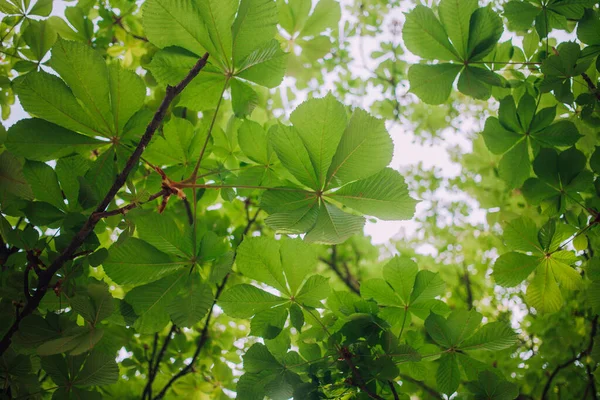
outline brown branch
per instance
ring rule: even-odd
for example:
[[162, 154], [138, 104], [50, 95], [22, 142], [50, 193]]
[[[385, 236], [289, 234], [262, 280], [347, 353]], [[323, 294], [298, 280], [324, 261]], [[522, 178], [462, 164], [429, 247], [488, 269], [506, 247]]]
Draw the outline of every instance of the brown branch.
[[164, 188], [158, 192], [150, 196], [148, 200], [144, 202], [134, 202], [122, 207], [113, 210], [101, 212], [95, 212], [91, 215], [96, 219], [99, 220], [103, 218], [119, 215], [119, 214], [124, 215], [129, 211], [149, 202], [154, 200], [167, 194], [167, 190]]
[[350, 383], [354, 386], [358, 387], [372, 399], [381, 400], [386, 400], [377, 394], [370, 391], [365, 382], [362, 376], [359, 371], [354, 364], [351, 359], [353, 355], [347, 348], [341, 347], [340, 352], [341, 358], [346, 362], [352, 373], [353, 378]]
[[356, 280], [354, 279], [346, 265], [344, 265], [348, 274], [344, 275], [338, 265], [337, 252], [337, 247], [333, 244], [331, 259], [320, 258], [320, 262], [321, 261], [329, 266], [336, 274], [346, 285], [351, 291], [359, 295], [360, 295], [360, 290], [356, 283], [355, 284]]
[[594, 83], [588, 75], [584, 72], [580, 74], [586, 83], [591, 93], [595, 95], [599, 102], [600, 100], [600, 92]]
[[[597, 389], [595, 382], [595, 377], [591, 368], [590, 365], [586, 365], [586, 369], [588, 378], [588, 388], [590, 389], [591, 393], [591, 398], [594, 400], [598, 400]], [[588, 390], [586, 387], [586, 391]], [[588, 398], [586, 397], [584, 396], [584, 398]]]
[[551, 387], [551, 383], [556, 376], [562, 369], [566, 368], [576, 361], [577, 361], [588, 355], [592, 350], [594, 343], [594, 338], [597, 332], [597, 327], [599, 315], [596, 315], [592, 322], [589, 342], [587, 348], [585, 349], [577, 355], [565, 362], [556, 366], [545, 385], [543, 391], [541, 398], [543, 400], [545, 400]]
[[35, 311], [46, 293], [54, 276], [73, 255], [94, 229], [98, 221], [95, 214], [104, 212], [124, 184], [137, 163], [146, 147], [150, 142], [155, 132], [161, 124], [171, 103], [199, 73], [206, 64], [209, 56], [207, 52], [195, 65], [181, 82], [175, 86], [168, 86], [164, 98], [136, 148], [104, 198], [69, 244], [47, 269], [40, 274], [37, 287], [35, 293], [0, 341], [0, 356], [4, 353], [10, 345], [12, 336], [17, 332], [21, 320]]
[[432, 396], [439, 399], [442, 398], [442, 395], [434, 389], [422, 381], [417, 380], [409, 376], [400, 373], [399, 377], [403, 380], [414, 384], [420, 387]]
[[152, 397], [152, 386], [159, 370], [159, 367], [163, 357], [175, 331], [176, 331], [176, 325], [172, 324], [171, 328], [165, 338], [162, 346], [157, 356], [155, 362], [154, 360], [156, 353], [158, 338], [158, 334], [155, 335], [155, 340], [153, 346], [153, 351], [151, 359], [149, 361], [149, 368], [148, 381], [142, 395], [142, 399], [146, 398], [151, 399]]
[[160, 392], [154, 397], [154, 400], [161, 399], [165, 396], [170, 387], [178, 380], [188, 374], [194, 371], [194, 365], [200, 353], [208, 339], [208, 331], [215, 306], [227, 282], [229, 275], [226, 275], [222, 282], [218, 285], [216, 294], [197, 343], [195, 352], [194, 353], [192, 359], [188, 365], [187, 365], [170, 379]]
[[399, 400], [399, 396], [397, 392], [395, 386], [394, 388], [394, 383], [392, 381], [388, 381], [389, 386], [392, 393], [394, 397], [394, 400]]
[[469, 272], [467, 267], [466, 264], [463, 264], [464, 273], [463, 275], [463, 279], [465, 284], [466, 292], [466, 300], [469, 311], [473, 308], [473, 295], [472, 286], [471, 284]]

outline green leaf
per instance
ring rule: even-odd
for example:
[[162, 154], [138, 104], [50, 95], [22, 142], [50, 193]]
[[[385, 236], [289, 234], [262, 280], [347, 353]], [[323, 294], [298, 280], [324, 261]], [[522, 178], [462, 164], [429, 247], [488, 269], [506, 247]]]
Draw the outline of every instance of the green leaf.
[[478, 376], [478, 380], [467, 384], [468, 389], [474, 394], [476, 399], [503, 400], [513, 400], [519, 396], [519, 389], [516, 384], [503, 380], [496, 374], [490, 371], [481, 371]]
[[194, 127], [187, 119], [173, 117], [164, 125], [163, 136], [156, 135], [148, 147], [145, 153], [145, 157], [152, 163], [160, 165], [174, 165], [181, 164], [186, 165], [192, 163], [190, 151], [194, 139]]
[[[486, 119], [484, 130], [482, 133], [487, 148], [494, 154], [503, 154], [513, 147], [522, 137], [515, 131], [505, 129], [501, 121], [494, 117]], [[514, 124], [510, 128], [515, 129]], [[516, 111], [513, 116], [516, 118]], [[504, 114], [500, 114], [501, 118]], [[512, 123], [512, 121], [508, 121], [507, 122]]]
[[502, 322], [497, 321], [489, 323], [480, 328], [476, 333], [464, 341], [461, 346], [461, 350], [473, 350], [480, 349], [494, 351], [502, 350], [513, 346], [517, 341], [517, 335], [509, 326]]
[[509, 1], [504, 6], [504, 15], [508, 21], [508, 28], [514, 31], [528, 31], [533, 25], [534, 21], [540, 10], [539, 8], [526, 1]]
[[272, 239], [264, 237], [251, 237], [245, 239], [238, 248], [237, 253], [236, 264], [240, 272], [249, 278], [262, 282], [286, 294], [290, 295], [283, 272], [278, 243]]
[[108, 317], [114, 312], [114, 300], [110, 293], [106, 284], [98, 282], [93, 282], [87, 285], [86, 292], [76, 294], [75, 296], [71, 298], [71, 307], [87, 321], [93, 326], [96, 326], [99, 322]]
[[238, 141], [240, 148], [248, 158], [259, 164], [268, 165], [273, 162], [274, 154], [271, 146], [269, 142], [269, 136], [263, 127], [254, 121], [247, 120], [242, 123], [238, 129]]
[[312, 99], [303, 103], [292, 112], [290, 119], [296, 129], [306, 148], [315, 171], [319, 186], [314, 189], [324, 189], [327, 182], [326, 177], [334, 155], [346, 128], [347, 122], [346, 113], [343, 105], [330, 94], [324, 97]]
[[110, 86], [110, 96], [116, 136], [122, 135], [125, 131], [125, 125], [134, 114], [143, 106], [146, 95], [146, 88], [143, 81], [137, 74], [132, 71], [123, 69], [119, 64], [111, 64], [108, 69]]
[[188, 259], [192, 257], [192, 247], [191, 238], [188, 231], [185, 235], [179, 228], [173, 219], [168, 215], [163, 215], [155, 213], [149, 213], [138, 217], [134, 217], [134, 220], [139, 238], [153, 246], [160, 251], [165, 253], [183, 257]]
[[36, 199], [49, 203], [60, 209], [64, 209], [65, 205], [62, 192], [59, 185], [57, 176], [54, 170], [48, 165], [44, 163], [35, 161], [26, 161], [23, 167], [23, 173], [34, 194]]
[[205, 316], [213, 303], [214, 296], [211, 288], [208, 284], [202, 283], [199, 274], [192, 271], [185, 280], [179, 293], [166, 307], [167, 310], [173, 323], [179, 327], [186, 327], [191, 328]]
[[366, 215], [371, 215], [379, 218], [383, 220], [403, 220], [412, 218], [414, 214], [417, 201], [411, 198], [408, 192], [408, 188], [404, 181], [404, 178], [396, 171], [390, 168], [385, 168], [378, 173], [365, 179], [351, 183], [332, 193], [330, 197], [335, 200]]
[[516, 252], [510, 252], [502, 255], [495, 261], [493, 274], [497, 284], [506, 287], [513, 287], [519, 284], [527, 278], [536, 268], [539, 265], [540, 261], [539, 257], [532, 256]]
[[211, 57], [221, 60], [222, 65], [228, 66], [232, 56], [233, 37], [231, 29], [238, 6], [240, 0], [208, 0], [196, 3], [200, 15], [206, 26], [207, 31], [212, 43], [212, 47], [207, 49], [210, 53]]
[[258, 96], [251, 86], [237, 79], [232, 79], [231, 84], [232, 106], [235, 116], [239, 118], [244, 118], [251, 115], [258, 102]]
[[270, 88], [275, 88], [281, 83], [285, 74], [288, 54], [281, 49], [281, 44], [274, 39], [263, 44], [247, 56], [237, 67], [235, 76]]
[[108, 250], [109, 254], [107, 258], [103, 263], [103, 268], [106, 274], [116, 283], [122, 285], [138, 285], [154, 281], [161, 277], [185, 266], [191, 264], [189, 261], [179, 261], [172, 257], [160, 251], [146, 242], [136, 238], [129, 238], [122, 243], [115, 243]]
[[436, 343], [441, 346], [445, 348], [451, 348], [453, 345], [453, 332], [447, 321], [441, 316], [434, 313], [431, 313], [425, 321], [424, 325], [427, 332]]
[[439, 390], [448, 395], [450, 395], [456, 391], [460, 383], [460, 372], [455, 354], [446, 354], [440, 358], [440, 360], [436, 375], [436, 382]]
[[193, 67], [198, 60], [198, 56], [187, 50], [177, 47], [168, 47], [155, 53], [150, 64], [146, 67], [151, 71], [152, 75], [161, 86], [171, 85], [173, 86], [179, 83], [188, 73]]
[[143, 334], [148, 334], [157, 332], [163, 329], [169, 323], [169, 315], [168, 308], [171, 303], [177, 296], [189, 273], [186, 271], [175, 273], [145, 285], [136, 287], [127, 293], [124, 300], [131, 305], [138, 317], [134, 324], [136, 331]]
[[29, 47], [37, 61], [41, 61], [54, 44], [57, 38], [57, 34], [50, 23], [44, 20], [38, 21], [31, 19], [28, 26], [22, 31], [22, 36], [25, 42]]
[[357, 180], [366, 178], [378, 172], [384, 168], [391, 162], [393, 150], [392, 140], [385, 127], [384, 121], [371, 116], [365, 110], [356, 109], [353, 114], [342, 136], [328, 171], [326, 188], [330, 188], [333, 180], [339, 186]]
[[49, 64], [61, 77], [69, 87], [73, 93], [82, 103], [99, 127], [107, 132], [115, 132], [114, 119], [112, 112], [110, 96], [110, 83], [108, 69], [105, 62], [99, 53], [82, 43], [64, 40], [59, 38], [52, 50], [52, 57]]
[[[449, 35], [436, 17], [431, 9], [425, 6], [417, 5], [406, 17], [406, 21], [403, 28], [403, 39], [406, 46], [412, 53], [423, 58], [429, 59], [448, 60], [459, 60], [460, 56], [454, 48], [448, 39]], [[419, 97], [425, 101], [423, 97]]]
[[90, 136], [109, 136], [105, 126], [99, 126], [81, 106], [67, 85], [59, 78], [42, 71], [33, 71], [14, 80], [13, 86], [25, 111], [35, 116], [39, 117], [73, 131], [80, 132]]
[[85, 362], [81, 370], [73, 380], [73, 384], [80, 387], [110, 385], [117, 382], [119, 378], [119, 368], [113, 355], [104, 353], [101, 351], [97, 350], [90, 353]]
[[503, 23], [498, 13], [489, 6], [477, 9], [472, 15], [470, 20], [469, 37], [467, 52], [469, 61], [481, 60], [492, 51], [498, 42], [503, 32]]
[[337, 244], [343, 242], [353, 235], [361, 231], [365, 223], [364, 217], [349, 214], [325, 202], [322, 202], [316, 222], [313, 228], [306, 234], [305, 241], [326, 244]]
[[560, 147], [573, 145], [582, 137], [573, 123], [569, 121], [559, 121], [538, 132], [532, 133], [531, 137], [543, 145], [552, 147], [556, 146]]
[[320, 301], [326, 298], [329, 294], [330, 290], [328, 282], [330, 278], [326, 278], [320, 275], [313, 275], [308, 278], [300, 289], [295, 299], [298, 303], [315, 308], [323, 308]]
[[295, 127], [291, 127], [280, 125], [269, 134], [269, 140], [272, 146], [283, 166], [302, 184], [314, 189], [319, 188], [319, 180], [311, 161], [307, 146], [303, 142], [299, 133]]
[[266, 220], [267, 224], [272, 228], [278, 232], [285, 233], [303, 233], [309, 231], [315, 224], [319, 211], [318, 199], [315, 195], [308, 192], [300, 191], [272, 190], [267, 192], [262, 196], [261, 203], [261, 208], [271, 214]]
[[330, 29], [336, 32], [338, 23], [341, 17], [341, 8], [339, 3], [333, 0], [320, 0], [304, 25], [299, 36], [303, 37], [308, 36], [316, 36], [326, 30]]
[[103, 335], [103, 331], [99, 329], [88, 329], [84, 327], [78, 327], [65, 330], [59, 338], [47, 341], [37, 347], [37, 353], [42, 356], [64, 353], [68, 353], [72, 355], [77, 355], [85, 352], [91, 349], [99, 342]]
[[504, 240], [506, 244], [510, 249], [524, 252], [541, 253], [543, 252], [542, 248], [538, 240], [538, 228], [533, 220], [526, 217], [520, 217], [512, 220], [506, 223], [504, 230]]
[[223, 309], [226, 314], [234, 318], [249, 318], [261, 311], [267, 310], [287, 302], [288, 300], [274, 295], [248, 284], [240, 284], [232, 287], [224, 292], [218, 302], [219, 306]]
[[418, 272], [418, 266], [414, 261], [408, 258], [395, 256], [383, 268], [383, 275], [386, 281], [392, 286], [394, 290], [400, 297], [405, 304], [409, 303]]
[[[317, 256], [314, 247], [299, 239], [291, 240], [280, 240], [280, 250], [282, 266], [292, 296], [298, 296], [298, 290], [306, 278], [315, 271], [317, 262]], [[304, 286], [301, 290], [304, 291]]]
[[531, 162], [529, 156], [529, 151], [527, 141], [525, 138], [515, 144], [515, 146], [505, 153], [500, 162], [498, 167], [498, 171], [501, 178], [506, 181], [509, 188], [515, 188], [521, 186], [524, 181], [530, 176], [531, 166]]
[[109, 143], [76, 133], [40, 119], [35, 118], [33, 119], [23, 119], [12, 125], [8, 131], [8, 135], [5, 144], [11, 153], [35, 161], [47, 161], [64, 157], [74, 152], [84, 152], [99, 148]]
[[175, 46], [181, 47], [188, 50], [197, 55], [202, 55], [207, 50], [206, 45], [211, 43], [207, 29], [201, 18], [197, 3], [180, 0], [150, 0], [145, 2], [142, 10], [144, 30], [150, 42], [160, 48]]
[[0, 156], [0, 197], [4, 201], [5, 195], [10, 194], [15, 195], [25, 199], [33, 199], [34, 195], [23, 173], [23, 168], [21, 162], [11, 154], [7, 152], [3, 152]]
[[419, 271], [416, 277], [415, 282], [411, 296], [411, 302], [413, 305], [431, 300], [438, 296], [443, 294], [445, 290], [445, 284], [438, 273], [434, 273], [430, 271], [422, 270], [424, 271]]
[[447, 321], [448, 328], [450, 329], [452, 347], [459, 347], [463, 348], [462, 343], [474, 333], [481, 323], [482, 319], [482, 315], [473, 309], [469, 310], [455, 310], [448, 316]]
[[553, 270], [547, 262], [538, 266], [534, 279], [529, 284], [526, 294], [526, 299], [528, 304], [536, 309], [540, 314], [557, 312], [561, 307], [563, 302], [563, 298], [559, 288], [556, 282]]
[[265, 345], [258, 343], [254, 343], [248, 350], [243, 357], [243, 364], [245, 372], [254, 373], [258, 373], [264, 371], [281, 369], [282, 365], [274, 358]]
[[276, 3], [270, 0], [241, 0], [238, 12], [232, 27], [233, 43], [232, 51], [233, 55], [234, 65], [236, 65], [258, 47], [271, 40], [275, 35], [277, 29], [278, 13]]
[[277, 307], [262, 311], [257, 313], [251, 320], [251, 335], [258, 336], [267, 339], [272, 339], [278, 336], [282, 331], [288, 316], [288, 310], [284, 307]]
[[441, 104], [447, 101], [451, 93], [453, 84], [458, 74], [463, 69], [462, 65], [448, 64], [424, 65], [420, 64], [416, 64], [411, 66], [408, 72], [408, 77], [410, 84], [410, 91], [416, 95], [424, 102], [428, 104], [435, 105]]
[[478, 0], [442, 0], [439, 6], [439, 13], [440, 19], [447, 32], [448, 37], [451, 41], [456, 51], [463, 59], [467, 59], [467, 49], [469, 38], [469, 31], [471, 16], [478, 7]]

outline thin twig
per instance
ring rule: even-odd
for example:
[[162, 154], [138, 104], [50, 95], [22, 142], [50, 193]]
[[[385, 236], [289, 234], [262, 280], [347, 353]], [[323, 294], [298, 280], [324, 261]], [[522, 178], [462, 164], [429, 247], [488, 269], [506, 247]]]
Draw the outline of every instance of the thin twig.
[[129, 175], [138, 162], [143, 152], [151, 140], [155, 132], [161, 124], [172, 102], [198, 74], [206, 64], [209, 56], [207, 52], [195, 65], [181, 82], [175, 86], [167, 86], [165, 97], [148, 126], [138, 145], [126, 163], [123, 169], [117, 177], [111, 188], [95, 210], [69, 244], [63, 251], [39, 277], [35, 293], [0, 341], [0, 356], [4, 353], [10, 345], [12, 336], [18, 331], [21, 320], [35, 311], [46, 293], [54, 276], [73, 255], [93, 230], [99, 220], [93, 215], [104, 212], [126, 181]]
[[596, 315], [592, 322], [592, 324], [589, 342], [587, 348], [578, 354], [567, 361], [559, 365], [554, 369], [544, 387], [541, 398], [542, 400], [546, 399], [551, 386], [553, 380], [560, 371], [586, 356], [591, 352], [594, 344], [594, 338], [596, 334], [599, 315]]
[[[204, 325], [196, 345], [196, 349], [189, 364], [171, 378], [159, 393], [154, 398], [154, 400], [162, 399], [166, 394], [171, 386], [178, 380], [188, 374], [194, 371], [194, 365], [200, 353], [207, 341], [209, 333], [208, 334], [209, 327], [214, 311], [216, 304], [226, 285], [229, 277], [228, 273], [217, 287], [216, 293], [211, 307], [206, 318]], [[254, 216], [248, 220], [242, 235], [242, 240], [249, 231], [252, 225], [256, 220], [261, 209], [258, 209]], [[246, 203], [246, 210], [249, 207], [249, 203]], [[234, 261], [237, 255], [237, 251], [234, 255]]]
[[168, 333], [165, 337], [163, 344], [154, 362], [158, 339], [158, 334], [155, 334], [155, 339], [153, 347], [153, 354], [149, 362], [149, 368], [148, 381], [142, 395], [142, 399], [146, 398], [151, 399], [152, 397], [152, 385], [155, 380], [159, 370], [160, 364], [168, 346], [176, 329], [176, 325], [173, 323]]
[[350, 269], [346, 269], [348, 275], [344, 275], [338, 265], [337, 253], [337, 249], [335, 245], [332, 248], [332, 254], [330, 259], [320, 258], [323, 263], [327, 264], [346, 285], [351, 291], [359, 295], [360, 295], [360, 291], [359, 287], [355, 284], [356, 280], [352, 276], [349, 270]]
[[103, 218], [119, 215], [119, 214], [124, 215], [129, 211], [158, 198], [166, 195], [167, 190], [163, 188], [158, 192], [150, 196], [148, 200], [144, 202], [134, 202], [122, 207], [113, 210], [101, 212], [97, 212], [93, 213], [94, 218], [99, 220]]
[[403, 380], [414, 384], [420, 387], [432, 396], [439, 399], [442, 398], [442, 395], [434, 389], [429, 386], [425, 383], [421, 381], [415, 379], [407, 375], [401, 374], [400, 373], [399, 378]]
[[394, 400], [399, 400], [399, 397], [393, 382], [392, 381], [388, 381], [389, 386], [392, 393], [394, 397]]

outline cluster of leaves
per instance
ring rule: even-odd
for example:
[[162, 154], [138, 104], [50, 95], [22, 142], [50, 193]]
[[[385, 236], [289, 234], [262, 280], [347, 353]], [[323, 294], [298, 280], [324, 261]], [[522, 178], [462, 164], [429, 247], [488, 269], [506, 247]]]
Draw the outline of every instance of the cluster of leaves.
[[[202, 398], [278, 399], [452, 397], [481, 399], [552, 398], [565, 386], [573, 398], [596, 398], [599, 355], [596, 337], [599, 302], [600, 148], [598, 144], [600, 51], [598, 1], [562, 0], [492, 2], [481, 8], [478, 0], [441, 0], [431, 5], [375, 0], [347, 6], [344, 27], [339, 26], [342, 8], [336, 1], [280, 0], [145, 0], [80, 1], [64, 10], [64, 18], [51, 16], [52, 0], [1, 0], [0, 102], [6, 120], [16, 97], [30, 117], [0, 128], [0, 360], [1, 396], [8, 398], [159, 398], [192, 395]], [[458, 154], [465, 169], [455, 181], [445, 183], [434, 173], [408, 172], [408, 179], [390, 166], [395, 146], [383, 120], [338, 100], [367, 95], [372, 85], [385, 94], [369, 111], [440, 139], [452, 117], [489, 115], [471, 155]], [[407, 182], [425, 202], [419, 235], [395, 244], [402, 255], [381, 261], [387, 250], [373, 245], [362, 234], [366, 216], [385, 221], [410, 219], [416, 210]], [[362, 80], [351, 73], [353, 40], [377, 39], [380, 48], [371, 54], [373, 78]], [[472, 224], [467, 217], [474, 210], [459, 202], [446, 205], [433, 194], [440, 188], [467, 192], [489, 210], [487, 224]], [[383, 18], [400, 7], [408, 11], [405, 22], [392, 21], [391, 36], [381, 40]], [[553, 29], [576, 31], [577, 41], [558, 43], [549, 35]], [[501, 39], [506, 27], [523, 38], [522, 47]], [[321, 90], [326, 78], [334, 80], [335, 95]], [[574, 357], [565, 360], [563, 338], [568, 338]], [[293, 109], [288, 103], [308, 93], [310, 98]], [[406, 50], [424, 60], [409, 66]], [[524, 322], [510, 317], [519, 307], [526, 315]], [[406, 86], [422, 101], [398, 93]]]

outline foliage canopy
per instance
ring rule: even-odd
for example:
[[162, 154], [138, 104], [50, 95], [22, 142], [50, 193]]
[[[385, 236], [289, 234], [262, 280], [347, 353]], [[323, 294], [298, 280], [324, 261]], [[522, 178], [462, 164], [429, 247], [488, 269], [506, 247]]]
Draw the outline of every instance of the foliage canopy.
[[[600, 310], [600, 8], [597, 0], [466, 0], [337, 2], [333, 0], [83, 0], [73, 3], [48, 0], [0, 0], [0, 104], [4, 122], [0, 127], [0, 397], [8, 399], [142, 398], [261, 399], [598, 399], [600, 385], [598, 321]], [[396, 159], [410, 156], [400, 143], [406, 136], [427, 153], [442, 149], [457, 174], [419, 164], [399, 169]], [[413, 220], [418, 228], [391, 239], [386, 246], [376, 245], [363, 233], [367, 222]]]

